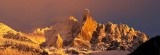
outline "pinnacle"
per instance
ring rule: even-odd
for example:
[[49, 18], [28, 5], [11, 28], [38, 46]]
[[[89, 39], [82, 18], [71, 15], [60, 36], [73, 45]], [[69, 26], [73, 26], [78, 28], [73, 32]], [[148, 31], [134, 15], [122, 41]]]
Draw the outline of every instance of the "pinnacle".
[[89, 9], [84, 9], [83, 13], [83, 17], [82, 22], [85, 21], [90, 14]]
[[91, 15], [90, 14], [89, 9], [84, 9], [83, 16]]

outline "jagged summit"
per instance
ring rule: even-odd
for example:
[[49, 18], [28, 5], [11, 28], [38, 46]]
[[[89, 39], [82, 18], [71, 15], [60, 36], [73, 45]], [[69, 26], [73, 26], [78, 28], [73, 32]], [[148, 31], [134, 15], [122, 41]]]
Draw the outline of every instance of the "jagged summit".
[[61, 47], [71, 46], [69, 47], [74, 47], [79, 49], [83, 49], [100, 50], [125, 50], [132, 51], [136, 48], [141, 44], [149, 39], [147, 35], [141, 32], [137, 31], [125, 24], [113, 24], [112, 22], [108, 22], [105, 24], [98, 23], [94, 20], [90, 14], [89, 10], [87, 9], [85, 9], [83, 13], [83, 15], [82, 22], [78, 22], [78, 21], [75, 17], [71, 16], [70, 19], [70, 21], [66, 22], [64, 22], [64, 25], [58, 24], [54, 25], [52, 30], [46, 31], [46, 45], [50, 46], [52, 45], [49, 43], [53, 42], [52, 44], [53, 44], [57, 34], [60, 34], [63, 41], [63, 46]]
[[83, 13], [83, 17], [84, 16], [90, 15], [89, 9], [84, 9]]
[[83, 22], [88, 18], [86, 17], [90, 16], [90, 14], [89, 9], [84, 9], [83, 13], [83, 17], [82, 22]]

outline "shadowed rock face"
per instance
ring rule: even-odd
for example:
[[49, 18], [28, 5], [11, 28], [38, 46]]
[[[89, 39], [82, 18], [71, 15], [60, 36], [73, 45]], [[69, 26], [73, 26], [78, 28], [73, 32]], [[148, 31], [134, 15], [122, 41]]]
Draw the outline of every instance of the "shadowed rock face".
[[155, 36], [157, 37], [154, 37], [147, 41], [141, 45], [133, 52], [128, 55], [160, 55], [160, 36]]
[[54, 42], [56, 38], [57, 33], [58, 34], [60, 34], [63, 41], [64, 41], [64, 45], [67, 46], [72, 42], [76, 35], [77, 37], [78, 33], [76, 33], [80, 31], [76, 30], [80, 27], [78, 27], [79, 25], [77, 19], [75, 17], [71, 16], [69, 19], [65, 20], [62, 22], [56, 24], [50, 27], [50, 29], [45, 31], [46, 41], [45, 43], [47, 47], [51, 47], [49, 46], [54, 45]]
[[95, 44], [103, 42], [102, 41], [102, 39], [106, 37], [105, 26], [104, 24], [97, 24], [96, 32], [95, 30], [93, 34], [92, 33], [92, 38], [90, 42], [92, 43], [90, 44]]
[[61, 34], [57, 34], [57, 35], [54, 40], [51, 44], [51, 45], [49, 46], [54, 47], [58, 49], [62, 49], [63, 45], [63, 41], [60, 35]]

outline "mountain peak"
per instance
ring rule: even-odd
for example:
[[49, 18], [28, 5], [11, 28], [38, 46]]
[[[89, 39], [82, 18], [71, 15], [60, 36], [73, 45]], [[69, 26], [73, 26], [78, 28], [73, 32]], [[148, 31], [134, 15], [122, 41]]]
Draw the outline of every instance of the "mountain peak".
[[[77, 22], [79, 21], [73, 16], [70, 16], [66, 21], [58, 23], [52, 26], [51, 27], [49, 30], [44, 31], [44, 34], [46, 38], [45, 45], [45, 47], [56, 47], [54, 46], [55, 44], [58, 48], [69, 47], [74, 47], [80, 50], [86, 49], [95, 50], [124, 50], [133, 51], [138, 46], [142, 43], [148, 40], [149, 39], [146, 34], [145, 34], [141, 32], [137, 31], [125, 24], [115, 24], [111, 22], [107, 22], [107, 24], [104, 24], [98, 23], [94, 20], [90, 14], [89, 10], [87, 9], [85, 9], [83, 13], [83, 17], [81, 22]], [[138, 45], [133, 45], [136, 44]]]
[[84, 9], [83, 13], [83, 17], [82, 22], [84, 22], [87, 18], [88, 16], [89, 18], [90, 14], [89, 9]]
[[90, 15], [89, 9], [84, 9], [83, 13], [83, 17], [84, 16]]

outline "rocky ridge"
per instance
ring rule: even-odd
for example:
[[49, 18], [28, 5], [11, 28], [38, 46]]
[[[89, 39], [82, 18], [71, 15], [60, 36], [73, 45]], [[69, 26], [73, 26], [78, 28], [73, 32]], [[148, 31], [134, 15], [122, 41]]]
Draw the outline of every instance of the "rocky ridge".
[[45, 41], [46, 46], [51, 47], [52, 47], [52, 44], [54, 44], [54, 40], [56, 40], [56, 38], [55, 38], [57, 34], [60, 34], [63, 41], [63, 45], [62, 48], [71, 47], [75, 48], [79, 50], [86, 50], [84, 49], [96, 51], [101, 50], [99, 51], [116, 50], [125, 50], [133, 52], [132, 51], [134, 50], [141, 44], [149, 39], [149, 37], [145, 34], [139, 31], [134, 30], [134, 29], [129, 27], [125, 24], [114, 24], [110, 22], [108, 22], [105, 24], [98, 23], [94, 20], [90, 14], [88, 9], [85, 9], [83, 16], [83, 17], [82, 21], [78, 22], [78, 21], [75, 17], [71, 16], [67, 21], [62, 22], [62, 24], [58, 24], [51, 26], [51, 29], [46, 31], [45, 30], [46, 39], [46, 43]]
[[18, 32], [8, 26], [0, 22], [0, 36], [4, 35], [2, 34], [7, 34], [7, 32], [11, 32], [15, 34]]
[[44, 52], [47, 54], [44, 50], [40, 48], [38, 44], [34, 42], [30, 39], [25, 36], [23, 36], [21, 32], [18, 32], [6, 25], [2, 23], [0, 23], [0, 35], [1, 33], [0, 40], [0, 55], [40, 55], [44, 54]]
[[[70, 16], [69, 19], [67, 19], [52, 26], [48, 28], [48, 27], [41, 29], [40, 28], [29, 34], [23, 33], [18, 32], [14, 30], [6, 25], [2, 23], [0, 23], [0, 34], [2, 34], [0, 37], [2, 43], [5, 43], [0, 45], [0, 48], [5, 50], [1, 51], [2, 52], [6, 51], [6, 47], [10, 49], [8, 50], [14, 50], [24, 52], [28, 52], [28, 54], [48, 54], [46, 53], [52, 54], [57, 53], [55, 54], [63, 53], [63, 54], [67, 53], [80, 54], [78, 53], [87, 54], [91, 51], [99, 51], [118, 50], [126, 50], [131, 52], [135, 50], [138, 46], [147, 41], [149, 38], [146, 34], [139, 31], [137, 31], [132, 28], [131, 28], [125, 24], [114, 24], [110, 22], [105, 23], [107, 24], [102, 24], [95, 21], [92, 17], [88, 9], [85, 9], [83, 14], [83, 18], [79, 22], [74, 16]], [[44, 38], [40, 39], [39, 36], [45, 36], [45, 41]], [[33, 36], [29, 38], [25, 36]], [[32, 38], [35, 36], [37, 36], [36, 38]], [[40, 41], [41, 42], [36, 42], [36, 41]], [[14, 47], [13, 48], [9, 48], [10, 47]], [[20, 47], [23, 46], [23, 48]], [[45, 49], [45, 52], [44, 50], [42, 49]], [[40, 45], [38, 44], [41, 43]], [[18, 48], [19, 47], [21, 48]], [[24, 48], [26, 49], [23, 49]]]

